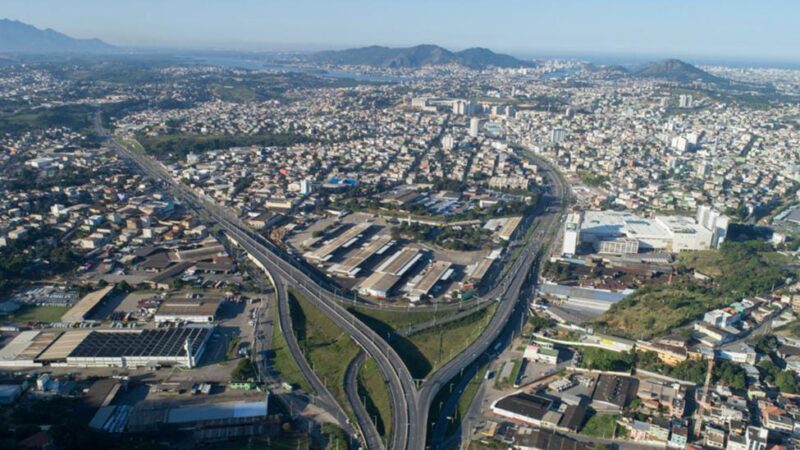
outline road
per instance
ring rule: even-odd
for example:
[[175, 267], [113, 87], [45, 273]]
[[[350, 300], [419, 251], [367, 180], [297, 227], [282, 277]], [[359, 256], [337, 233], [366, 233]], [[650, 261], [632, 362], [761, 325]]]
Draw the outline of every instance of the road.
[[[519, 308], [522, 290], [559, 221], [567, 194], [562, 179], [549, 165], [539, 161], [550, 181], [551, 193], [545, 197], [543, 214], [536, 218], [533, 225], [539, 228], [524, 245], [520, 254], [499, 282], [478, 304], [488, 299], [501, 298], [496, 313], [478, 339], [427, 379], [418, 393], [407, 367], [393, 348], [370, 328], [345, 309], [343, 303], [356, 302], [358, 298], [341, 295], [325, 276], [309, 269], [297, 259], [245, 226], [236, 214], [221, 206], [205, 195], [175, 181], [165, 166], [139, 152], [110, 139], [110, 145], [123, 157], [131, 161], [151, 178], [162, 183], [174, 196], [193, 208], [207, 221], [221, 228], [232, 242], [241, 247], [258, 267], [271, 279], [277, 290], [285, 290], [284, 284], [289, 285], [332, 320], [360, 346], [376, 363], [386, 381], [392, 404], [393, 433], [388, 447], [392, 449], [426, 449], [428, 416], [433, 399], [444, 385], [485, 353], [506, 328], [517, 326], [517, 320], [511, 320], [515, 310], [523, 319], [526, 308]], [[97, 114], [94, 127], [99, 135], [108, 137]], [[464, 305], [453, 305], [460, 308]]]
[[[568, 193], [563, 179], [546, 161], [538, 160], [537, 163], [544, 168], [544, 175], [548, 177], [551, 190], [543, 199], [542, 208], [546, 212], [537, 218], [534, 225], [545, 233], [534, 233], [529, 241], [525, 243], [521, 253], [497, 287], [502, 293], [498, 308], [491, 320], [478, 339], [426, 380], [419, 394], [419, 409], [417, 428], [423, 433], [427, 433], [428, 417], [435, 397], [448, 381], [469, 368], [477, 360], [486, 354], [489, 349], [497, 342], [502, 346], [507, 345], [510, 339], [498, 339], [504, 331], [520, 326], [522, 320], [516, 320], [515, 313], [523, 319], [527, 309], [521, 300], [521, 290], [533, 272], [532, 283], [538, 282], [538, 259], [550, 244], [556, 228], [560, 223], [561, 214], [568, 200]], [[426, 436], [422, 435], [416, 439], [423, 444], [415, 448], [425, 448]], [[542, 235], [541, 241], [534, 238], [538, 235]], [[452, 406], [458, 402], [447, 402]]]
[[349, 402], [352, 406], [362, 431], [366, 444], [366, 448], [370, 450], [375, 449], [380, 450], [384, 449], [383, 442], [374, 422], [367, 411], [366, 406], [360, 397], [358, 391], [358, 372], [360, 368], [367, 360], [365, 352], [361, 352], [349, 363], [345, 376], [345, 391]]
[[[385, 378], [392, 402], [393, 418], [393, 431], [389, 447], [393, 449], [419, 448], [411, 442], [419, 432], [416, 428], [418, 422], [411, 419], [417, 410], [417, 393], [411, 376], [400, 357], [386, 342], [364, 323], [357, 319], [338, 303], [330, 300], [332, 294], [321, 286], [296, 264], [295, 259], [285, 259], [285, 253], [267, 240], [249, 230], [238, 217], [209, 199], [176, 182], [166, 168], [138, 151], [128, 148], [111, 139], [109, 144], [123, 157], [131, 161], [152, 179], [159, 181], [179, 199], [196, 210], [208, 221], [220, 227], [230, 239], [244, 250], [255, 264], [261, 268], [277, 287], [277, 279], [288, 284], [332, 320], [360, 346], [374, 360]], [[95, 128], [99, 135], [108, 137], [96, 115]]]

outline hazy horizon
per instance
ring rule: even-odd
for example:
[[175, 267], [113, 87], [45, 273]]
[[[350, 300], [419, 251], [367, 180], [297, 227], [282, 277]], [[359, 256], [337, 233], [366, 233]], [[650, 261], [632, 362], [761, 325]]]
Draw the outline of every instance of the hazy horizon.
[[378, 45], [395, 47], [431, 43], [455, 50], [478, 46], [522, 57], [546, 55], [664, 57], [676, 57], [700, 59], [800, 62], [800, 34], [795, 31], [794, 18], [800, 17], [800, 3], [781, 0], [765, 5], [752, 1], [707, 0], [703, 2], [614, 0], [602, 3], [584, 0], [537, 2], [508, 1], [488, 7], [484, 2], [444, 0], [433, 5], [417, 0], [389, 4], [358, 0], [327, 2], [304, 0], [288, 3], [234, 0], [223, 5], [207, 1], [177, 0], [165, 3], [149, 0], [104, 2], [89, 0], [27, 2], [20, 0], [10, 0], [5, 6], [3, 14], [10, 19], [22, 21], [43, 29], [50, 28], [76, 38], [98, 38], [118, 46], [153, 49], [255, 51], [308, 51]]

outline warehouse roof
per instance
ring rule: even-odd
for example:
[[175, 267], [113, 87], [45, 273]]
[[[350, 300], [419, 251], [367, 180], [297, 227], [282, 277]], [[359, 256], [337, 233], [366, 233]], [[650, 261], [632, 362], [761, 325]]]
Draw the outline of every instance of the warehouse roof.
[[216, 420], [259, 417], [265, 417], [267, 414], [267, 401], [262, 402], [249, 402], [245, 403], [237, 402], [231, 402], [188, 406], [170, 409], [167, 416], [167, 421], [174, 424], [185, 423], [202, 422]]
[[148, 330], [95, 330], [90, 332], [75, 348], [68, 356], [73, 357], [129, 357], [140, 356], [145, 357], [186, 356], [184, 346], [188, 338], [193, 352], [198, 350], [211, 331], [211, 328], [203, 327], [187, 327], [185, 328], [175, 328]]
[[106, 287], [92, 292], [83, 297], [80, 301], [62, 316], [61, 321], [64, 322], [80, 322], [86, 319], [86, 317], [99, 303], [103, 301], [114, 288], [113, 284]]

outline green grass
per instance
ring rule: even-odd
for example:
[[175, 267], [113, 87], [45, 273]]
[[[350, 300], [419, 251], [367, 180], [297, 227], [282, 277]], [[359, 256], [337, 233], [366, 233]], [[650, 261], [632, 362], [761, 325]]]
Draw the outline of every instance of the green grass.
[[611, 439], [615, 437], [618, 426], [616, 422], [620, 419], [620, 415], [599, 415], [595, 413], [595, 414], [591, 416], [581, 430], [580, 433], [588, 436]]
[[391, 435], [392, 416], [390, 395], [386, 385], [385, 379], [375, 363], [373, 359], [368, 359], [361, 367], [358, 374], [359, 388], [359, 393], [366, 401], [366, 408], [369, 414], [376, 417], [377, 421], [376, 427], [378, 431], [385, 440]]
[[58, 322], [64, 314], [71, 308], [67, 306], [35, 306], [23, 305], [20, 309], [13, 314], [5, 318], [5, 323], [17, 323], [40, 322]]
[[423, 378], [428, 374], [436, 370], [458, 354], [477, 338], [486, 326], [493, 315], [496, 308], [495, 304], [455, 322], [408, 336], [406, 341], [399, 339], [393, 339], [391, 343], [406, 363], [412, 375], [416, 378]]
[[34, 131], [54, 127], [67, 127], [74, 131], [79, 131], [89, 128], [91, 125], [90, 115], [94, 108], [88, 105], [66, 105], [49, 108], [34, 108], [9, 115], [0, 116], [0, 134], [9, 133], [18, 133]]
[[239, 103], [245, 103], [253, 100], [256, 98], [256, 94], [254, 90], [242, 85], [219, 85], [214, 88], [214, 94], [224, 101]]
[[[275, 319], [273, 329], [271, 356], [271, 363], [276, 370], [280, 373], [280, 377], [287, 383], [299, 388], [310, 394], [314, 394], [314, 391], [297, 366], [289, 350], [282, 330], [279, 321]], [[277, 310], [274, 316], [277, 317]]]
[[349, 448], [347, 436], [343, 430], [337, 426], [329, 423], [322, 424], [322, 433], [325, 437], [326, 441], [326, 449], [331, 450], [345, 450]]
[[348, 414], [352, 416], [344, 389], [344, 380], [348, 362], [352, 360], [359, 351], [359, 347], [331, 320], [316, 308], [290, 290], [289, 297], [290, 308], [294, 329], [301, 348], [314, 371], [336, 400]]
[[373, 319], [373, 323], [368, 323], [371, 327], [379, 322], [394, 330], [398, 331], [413, 325], [426, 322], [435, 318], [440, 321], [458, 313], [458, 311], [443, 311], [435, 312], [414, 310], [410, 308], [408, 311], [384, 310], [378, 310], [361, 307], [355, 307], [348, 307], [348, 310], [356, 315], [363, 321]]
[[226, 353], [227, 359], [232, 359], [236, 357], [239, 346], [241, 339], [240, 337], [235, 337], [229, 340], [228, 347]]
[[701, 287], [683, 284], [651, 286], [638, 290], [613, 306], [597, 319], [596, 326], [610, 333], [636, 339], [646, 339], [665, 334], [702, 316], [706, 311], [723, 306], [733, 300], [718, 295]]

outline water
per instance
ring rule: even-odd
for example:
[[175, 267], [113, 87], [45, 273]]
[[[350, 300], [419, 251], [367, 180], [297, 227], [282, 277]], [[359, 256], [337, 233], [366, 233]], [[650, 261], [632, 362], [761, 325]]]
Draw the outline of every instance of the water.
[[281, 65], [264, 63], [264, 62], [244, 57], [230, 56], [205, 56], [192, 58], [195, 63], [231, 69], [264, 70], [298, 73], [304, 73], [324, 77], [351, 79], [359, 81], [386, 82], [391, 82], [412, 81], [420, 79], [419, 77], [405, 77], [367, 73], [361, 73], [338, 70], [331, 70], [327, 71], [308, 68]]

